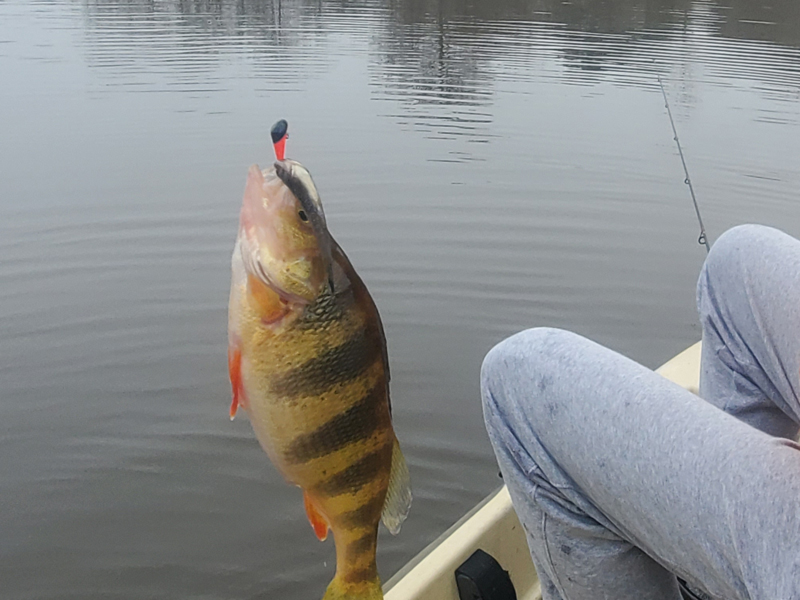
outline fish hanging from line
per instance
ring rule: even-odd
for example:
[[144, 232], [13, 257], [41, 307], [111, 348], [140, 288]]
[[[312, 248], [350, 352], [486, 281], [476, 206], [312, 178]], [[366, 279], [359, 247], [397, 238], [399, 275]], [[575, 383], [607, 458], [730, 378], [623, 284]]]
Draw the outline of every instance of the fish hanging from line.
[[230, 414], [232, 419], [240, 405], [246, 411], [260, 444], [287, 481], [302, 488], [306, 513], [318, 538], [323, 541], [332, 530], [336, 548], [336, 572], [322, 600], [379, 600], [383, 598], [376, 563], [378, 525], [380, 521], [395, 535], [409, 512], [411, 497], [409, 473], [392, 426], [389, 396], [389, 370], [384, 331], [375, 303], [345, 254], [328, 231], [321, 201], [309, 172], [300, 163], [284, 158], [287, 123], [280, 120], [271, 130], [278, 162], [263, 171], [254, 165], [249, 170], [233, 256], [228, 328], [228, 364], [233, 396]]

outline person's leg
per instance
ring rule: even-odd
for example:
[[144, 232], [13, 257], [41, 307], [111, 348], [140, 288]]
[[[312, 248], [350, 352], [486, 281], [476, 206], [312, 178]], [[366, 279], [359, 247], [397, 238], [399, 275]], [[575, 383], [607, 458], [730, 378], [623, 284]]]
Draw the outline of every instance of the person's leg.
[[743, 421], [772, 435], [793, 439], [798, 435], [800, 379], [800, 241], [772, 228], [754, 225], [735, 227], [722, 235], [713, 246], [698, 280], [697, 301], [703, 332], [702, 366], [700, 384], [701, 397]]
[[546, 600], [620, 599], [679, 599], [674, 573], [718, 598], [800, 598], [800, 453], [796, 445], [771, 437], [743, 423], [637, 363], [572, 333], [549, 329], [523, 331], [498, 345], [486, 357], [482, 371], [482, 392], [487, 429], [516, 510], [526, 531], [535, 565], [542, 576]]

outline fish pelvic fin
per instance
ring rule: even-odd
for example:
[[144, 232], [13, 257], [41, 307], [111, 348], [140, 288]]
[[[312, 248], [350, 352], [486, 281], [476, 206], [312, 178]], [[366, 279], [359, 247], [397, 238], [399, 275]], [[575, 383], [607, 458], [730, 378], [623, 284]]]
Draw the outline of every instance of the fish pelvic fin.
[[354, 582], [348, 582], [341, 578], [337, 575], [330, 583], [322, 600], [383, 600], [384, 596], [381, 587], [380, 581], [376, 573], [372, 577], [366, 580]]
[[383, 508], [381, 518], [383, 523], [392, 535], [397, 535], [410, 510], [412, 499], [410, 476], [406, 462], [397, 440], [395, 438], [392, 455], [392, 461], [389, 485], [387, 491], [386, 498]]

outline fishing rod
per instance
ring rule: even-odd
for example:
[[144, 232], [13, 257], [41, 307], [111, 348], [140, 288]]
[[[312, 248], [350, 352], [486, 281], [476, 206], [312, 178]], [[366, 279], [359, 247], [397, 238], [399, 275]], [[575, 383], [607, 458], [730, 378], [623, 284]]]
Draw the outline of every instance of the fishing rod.
[[705, 245], [708, 254], [710, 248], [707, 236], [700, 212], [699, 206], [695, 194], [689, 174], [683, 151], [681, 146], [666, 92], [660, 75], [656, 75], [662, 93], [674, 136], [674, 137], [682, 163], [685, 175], [684, 183], [688, 186], [700, 228], [700, 234], [697, 241], [701, 245]]

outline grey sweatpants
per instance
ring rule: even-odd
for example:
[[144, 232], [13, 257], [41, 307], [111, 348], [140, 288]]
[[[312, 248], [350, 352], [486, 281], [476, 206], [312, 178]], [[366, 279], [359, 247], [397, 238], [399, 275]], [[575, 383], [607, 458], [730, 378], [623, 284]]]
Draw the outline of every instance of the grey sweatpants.
[[570, 332], [544, 328], [524, 331], [500, 343], [486, 356], [481, 373], [484, 413], [487, 429], [516, 511], [526, 531], [532, 557], [542, 582], [544, 600], [617, 600], [680, 599], [676, 575], [716, 599], [800, 600], [800, 447], [795, 443], [800, 415], [800, 242], [776, 230], [755, 225], [731, 229], [714, 244], [700, 275], [697, 298], [703, 334], [700, 392], [702, 399], [627, 358]]

